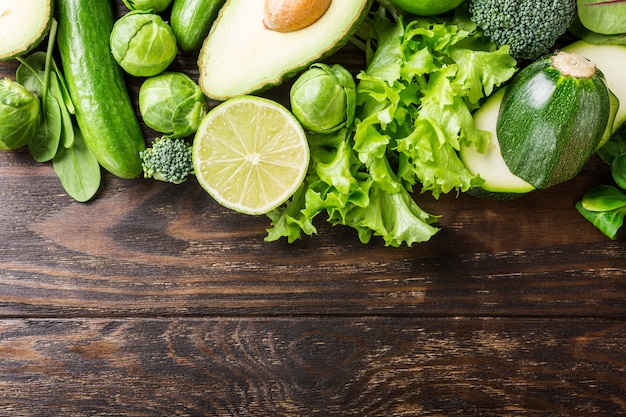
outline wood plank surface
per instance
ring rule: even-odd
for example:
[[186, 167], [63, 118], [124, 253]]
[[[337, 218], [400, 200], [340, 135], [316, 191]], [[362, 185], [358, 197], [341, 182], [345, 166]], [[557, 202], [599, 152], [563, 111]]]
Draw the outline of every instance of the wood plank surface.
[[351, 317], [347, 318], [180, 319], [58, 320], [4, 320], [0, 342], [0, 408], [14, 416], [84, 415], [149, 416], [200, 415], [239, 416], [327, 416], [558, 415], [624, 415], [626, 332], [625, 324], [605, 320], [457, 318], [441, 319]]
[[[101, 191], [91, 203], [75, 203], [64, 192], [50, 164], [35, 163], [26, 149], [0, 154], [0, 416], [519, 416], [626, 416], [626, 245], [623, 232], [614, 242], [605, 237], [575, 211], [574, 204], [591, 186], [611, 181], [608, 166], [594, 156], [577, 178], [554, 188], [509, 201], [482, 200], [466, 195], [416, 196], [419, 206], [440, 217], [441, 231], [430, 242], [388, 249], [379, 239], [363, 246], [352, 229], [329, 226], [320, 218], [318, 235], [294, 242], [263, 242], [269, 219], [236, 214], [216, 204], [193, 179], [179, 186], [145, 179], [124, 180], [105, 173]], [[356, 72], [363, 66], [363, 56], [350, 44], [330, 59]], [[197, 78], [194, 54], [180, 54], [172, 67]], [[262, 94], [286, 103], [289, 83]], [[16, 61], [0, 62], [0, 77], [14, 77]], [[127, 77], [131, 97], [136, 98], [141, 79]], [[114, 1], [118, 17], [125, 10], [121, 1]], [[156, 135], [144, 126], [147, 141]]]

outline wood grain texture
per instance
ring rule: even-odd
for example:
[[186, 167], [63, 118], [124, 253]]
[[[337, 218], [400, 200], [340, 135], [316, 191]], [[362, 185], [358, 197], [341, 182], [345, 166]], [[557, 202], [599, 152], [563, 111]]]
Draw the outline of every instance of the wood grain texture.
[[[440, 217], [441, 231], [431, 241], [411, 247], [386, 248], [379, 239], [363, 246], [352, 229], [330, 226], [320, 217], [317, 235], [294, 242], [264, 242], [269, 219], [236, 214], [216, 204], [192, 179], [178, 186], [145, 179], [123, 180], [105, 173], [102, 187], [95, 200], [85, 204], [72, 201], [64, 192], [50, 164], [35, 163], [25, 149], [0, 154], [0, 416], [510, 416], [626, 416], [626, 245], [623, 231], [615, 242], [605, 237], [575, 211], [574, 205], [586, 189], [611, 180], [608, 166], [594, 156], [577, 178], [554, 188], [510, 201], [481, 200], [467, 195], [416, 196], [419, 206]], [[349, 44], [327, 62], [339, 62], [356, 74], [363, 66], [363, 55]], [[171, 69], [197, 77], [194, 54], [179, 54]], [[262, 94], [287, 104], [289, 83]], [[0, 61], [0, 77], [13, 77], [17, 64]], [[135, 106], [141, 79], [126, 77]], [[121, 1], [114, 1], [117, 17], [125, 11]], [[147, 142], [157, 136], [144, 126]]]
[[304, 319], [56, 320], [5, 320], [0, 341], [0, 406], [14, 416], [103, 415], [138, 416], [210, 415], [215, 416], [329, 416], [552, 415], [624, 415], [626, 326], [622, 323], [601, 320], [485, 319], [399, 319], [362, 317], [345, 319]]

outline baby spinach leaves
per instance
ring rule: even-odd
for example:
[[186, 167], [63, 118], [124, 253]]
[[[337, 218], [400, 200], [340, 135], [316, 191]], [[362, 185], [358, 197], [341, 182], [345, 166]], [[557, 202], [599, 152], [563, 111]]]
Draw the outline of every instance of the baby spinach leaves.
[[84, 202], [92, 198], [98, 190], [101, 180], [100, 165], [83, 140], [79, 130], [74, 121], [75, 108], [71, 98], [64, 78], [52, 55], [56, 23], [54, 20], [50, 32], [47, 52], [38, 51], [25, 58], [18, 58], [21, 64], [16, 71], [16, 81], [40, 98], [42, 105], [42, 122], [34, 137], [28, 144], [30, 155], [38, 162], [52, 162], [55, 171], [67, 193], [77, 201]]
[[73, 143], [71, 147], [60, 146], [52, 161], [53, 167], [65, 190], [76, 200], [80, 202], [85, 202], [92, 198], [94, 194], [98, 191], [100, 185], [101, 175], [100, 166], [96, 158], [86, 145], [79, 130], [76, 127], [73, 137]]
[[612, 137], [598, 152], [604, 161], [611, 164], [611, 175], [616, 185], [599, 185], [594, 187], [586, 192], [576, 206], [580, 214], [588, 220], [609, 238], [616, 239], [618, 231], [622, 227], [626, 213], [626, 194], [621, 190], [626, 190], [626, 130], [623, 129]]

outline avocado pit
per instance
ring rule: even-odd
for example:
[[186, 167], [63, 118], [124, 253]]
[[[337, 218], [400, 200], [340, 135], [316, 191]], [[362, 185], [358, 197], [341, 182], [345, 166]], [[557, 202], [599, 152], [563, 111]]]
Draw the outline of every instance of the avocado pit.
[[284, 33], [296, 31], [307, 27], [311, 25], [321, 18], [326, 12], [330, 6], [331, 0], [265, 0], [263, 24], [264, 22], [265, 27], [271, 30]]

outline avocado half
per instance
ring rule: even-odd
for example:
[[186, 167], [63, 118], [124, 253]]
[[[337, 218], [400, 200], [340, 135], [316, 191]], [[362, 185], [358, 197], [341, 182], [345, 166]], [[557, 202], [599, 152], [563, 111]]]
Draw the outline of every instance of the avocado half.
[[227, 0], [220, 12], [201, 48], [198, 61], [199, 73], [199, 84], [206, 96], [214, 100], [223, 101], [236, 96], [258, 92], [277, 85], [312, 64], [332, 54], [347, 43], [367, 14], [372, 0], [333, 0], [325, 14], [310, 26], [293, 32], [283, 33], [267, 29], [263, 22], [265, 1], [259, 0]]
[[8, 0], [0, 3], [0, 61], [4, 60], [8, 60], [26, 53], [37, 47], [47, 34], [52, 20], [52, 0], [38, 0], [34, 1], [14, 0]]

